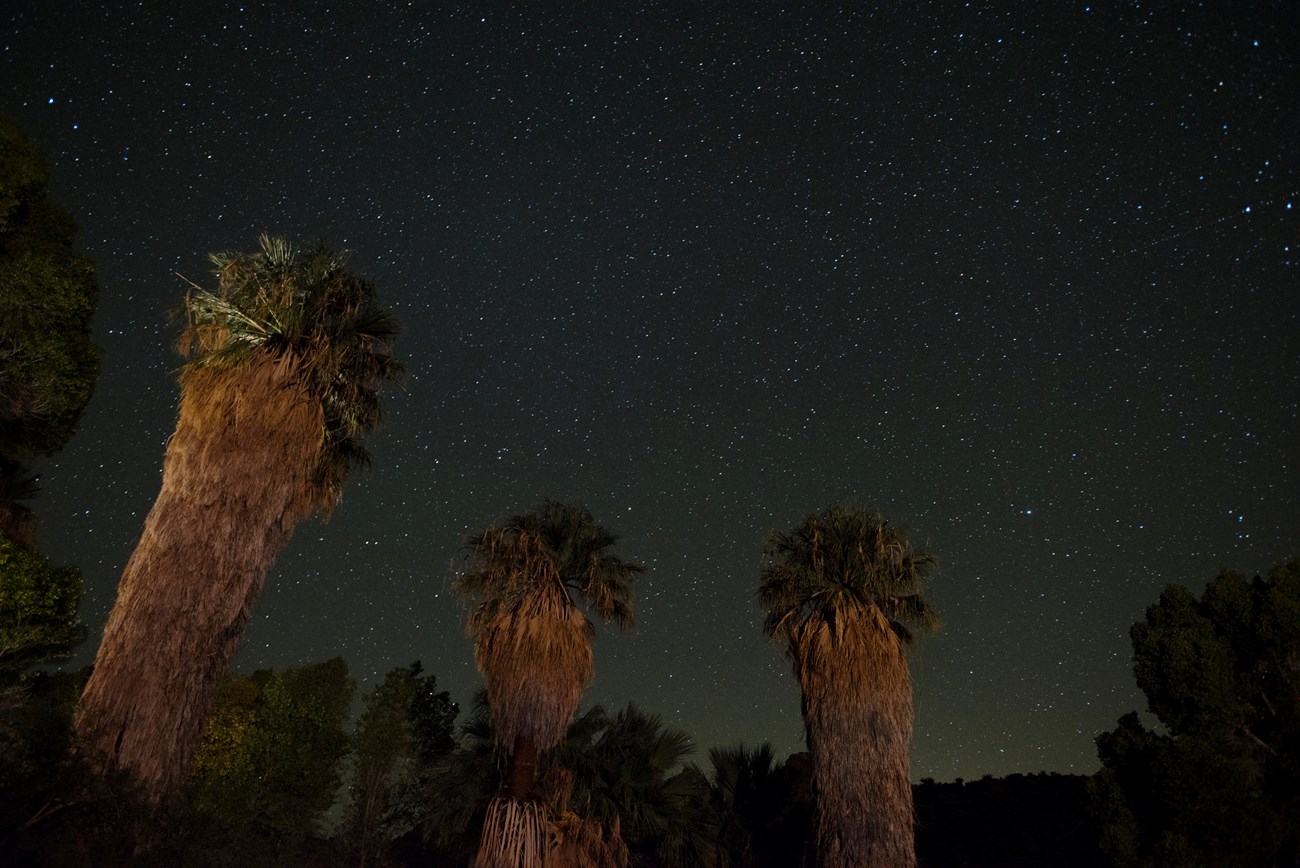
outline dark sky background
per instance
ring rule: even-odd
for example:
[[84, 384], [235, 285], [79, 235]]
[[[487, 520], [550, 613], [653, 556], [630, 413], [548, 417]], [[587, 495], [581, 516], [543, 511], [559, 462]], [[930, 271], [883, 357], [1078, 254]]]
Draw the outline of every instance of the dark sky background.
[[403, 321], [407, 384], [389, 395], [370, 473], [355, 478], [333, 520], [304, 523], [274, 569], [237, 667], [291, 666], [342, 655], [364, 683], [418, 657], [463, 704], [479, 682], [450, 579], [458, 545], [469, 532], [548, 497], [579, 498], [623, 537], [619, 553], [646, 564], [634, 634], [600, 634], [590, 701], [643, 704], [708, 744], [771, 740], [781, 756], [802, 746], [798, 691], [782, 652], [763, 638], [754, 600], [765, 534], [843, 497], [874, 503], [942, 558], [930, 592], [946, 627], [916, 648], [915, 778], [1095, 769], [1094, 736], [1144, 701], [1132, 682], [1127, 631], [1169, 581], [1200, 588], [1223, 565], [1254, 573], [1300, 554], [1300, 211], [1300, 15], [1293, 4], [1004, 2], [798, 4], [664, 3], [115, 3], [9, 0], [0, 13], [0, 104], [49, 152], [53, 195], [76, 216], [103, 286], [95, 333], [105, 349], [103, 376], [73, 445], [46, 466], [38, 513], [44, 550], [85, 570], [91, 636], [75, 662], [87, 663], [158, 483], [177, 401], [174, 310], [189, 279], [211, 285], [208, 251], [253, 249], [262, 231], [343, 245]]

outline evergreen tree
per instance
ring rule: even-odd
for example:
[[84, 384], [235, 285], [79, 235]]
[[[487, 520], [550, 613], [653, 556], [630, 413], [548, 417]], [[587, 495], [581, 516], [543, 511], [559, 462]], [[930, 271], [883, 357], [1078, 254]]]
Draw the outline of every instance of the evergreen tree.
[[99, 296], [93, 262], [73, 249], [72, 240], [76, 230], [73, 220], [45, 194], [48, 176], [42, 155], [11, 120], [0, 118], [0, 532], [25, 545], [35, 545], [27, 500], [36, 490], [29, 462], [58, 453], [73, 435], [99, 373], [100, 349], [91, 339], [91, 320]]
[[1163, 730], [1149, 730], [1135, 712], [1122, 716], [1116, 729], [1097, 738], [1101, 767], [1090, 788], [1103, 828], [1103, 848], [1116, 866], [1245, 868], [1252, 865], [1300, 865], [1300, 562], [1293, 562], [1252, 579], [1226, 570], [1209, 583], [1199, 599], [1186, 587], [1171, 584], [1131, 631], [1135, 676]]

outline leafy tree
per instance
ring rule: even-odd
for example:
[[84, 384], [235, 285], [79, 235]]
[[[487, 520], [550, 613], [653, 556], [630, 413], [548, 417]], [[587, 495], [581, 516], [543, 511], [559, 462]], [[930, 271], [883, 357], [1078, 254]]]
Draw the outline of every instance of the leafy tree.
[[446, 691], [438, 691], [435, 675], [424, 676], [420, 662], [392, 670], [363, 700], [364, 709], [357, 722], [353, 743], [354, 769], [345, 834], [354, 864], [360, 866], [384, 862], [386, 848], [395, 840], [420, 824], [426, 811], [421, 796], [421, 782], [435, 763], [455, 748], [454, 721], [459, 710]]
[[108, 766], [131, 769], [158, 801], [172, 793], [183, 778], [221, 677], [239, 645], [268, 572], [297, 521], [317, 509], [327, 514], [338, 500], [349, 469], [367, 459], [360, 439], [379, 422], [378, 387], [401, 371], [389, 352], [397, 324], [375, 303], [373, 286], [349, 270], [343, 256], [320, 247], [301, 254], [283, 240], [263, 237], [257, 254], [216, 254], [217, 290], [194, 289], [185, 300], [189, 321], [180, 348], [190, 358], [180, 373], [181, 399], [177, 427], [166, 452], [162, 488], [124, 572], [90, 680], [78, 706], [74, 724], [82, 744]]
[[323, 819], [337, 798], [349, 744], [346, 725], [355, 685], [340, 657], [322, 663], [280, 671], [262, 670], [250, 676], [230, 675], [223, 680], [195, 758], [180, 810], [177, 846], [182, 849], [184, 862], [212, 866], [281, 866], [300, 859], [310, 844], [321, 837]]
[[1171, 584], [1131, 631], [1135, 677], [1162, 729], [1149, 731], [1135, 712], [1121, 717], [1118, 728], [1097, 738], [1102, 768], [1090, 785], [1094, 803], [1103, 824], [1103, 849], [1117, 866], [1246, 866], [1300, 864], [1300, 562], [1292, 562], [1253, 579], [1225, 570], [1209, 583], [1199, 599], [1185, 587]]
[[56, 453], [68, 442], [90, 397], [99, 371], [100, 350], [91, 340], [91, 320], [99, 294], [92, 261], [72, 249], [75, 224], [45, 193], [48, 176], [42, 155], [11, 120], [0, 118], [0, 532], [29, 546], [34, 542], [29, 513], [23, 501], [34, 493], [34, 479], [26, 462]]
[[938, 619], [921, 594], [921, 580], [936, 562], [930, 554], [914, 551], [904, 532], [873, 511], [838, 505], [808, 517], [790, 533], [776, 532], [769, 537], [759, 599], [766, 613], [765, 632], [784, 645], [800, 683], [818, 813], [817, 836], [820, 864], [829, 867], [868, 865], [890, 868], [915, 865], [913, 812], [909, 760], [912, 725], [912, 693], [907, 658], [913, 627], [936, 628]]
[[486, 691], [480, 689], [475, 695], [468, 714], [460, 726], [457, 748], [438, 762], [424, 781], [425, 802], [429, 808], [419, 827], [422, 839], [433, 847], [450, 864], [464, 865], [472, 861], [477, 848], [488, 806], [500, 787], [500, 773], [493, 729]]
[[40, 553], [21, 546], [0, 533], [0, 691], [14, 687], [22, 673], [34, 665], [66, 658], [72, 648], [86, 636], [86, 628], [76, 614], [83, 594], [83, 581], [79, 570], [73, 566], [55, 567]]
[[457, 591], [475, 601], [467, 626], [475, 641], [476, 663], [485, 677], [496, 746], [509, 760], [505, 789], [490, 807], [478, 859], [480, 867], [533, 864], [542, 858], [546, 821], [543, 808], [533, 799], [538, 755], [560, 744], [593, 671], [591, 642], [595, 630], [575, 601], [583, 601], [601, 618], [626, 629], [633, 624], [632, 578], [644, 568], [609, 554], [618, 537], [598, 524], [586, 507], [547, 500], [536, 512], [515, 516], [470, 538], [466, 545], [471, 566], [456, 582]]

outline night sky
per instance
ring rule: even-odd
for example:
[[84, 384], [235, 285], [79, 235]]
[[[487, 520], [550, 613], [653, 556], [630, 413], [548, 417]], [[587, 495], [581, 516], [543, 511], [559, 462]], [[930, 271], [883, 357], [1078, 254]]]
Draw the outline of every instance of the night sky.
[[765, 534], [845, 497], [876, 505], [942, 559], [930, 592], [946, 626], [915, 648], [914, 778], [1096, 769], [1094, 736], [1145, 702], [1132, 681], [1127, 631], [1170, 581], [1198, 589], [1223, 566], [1255, 573], [1300, 554], [1300, 14], [1293, 3], [752, 3], [109, 3], [9, 0], [0, 12], [0, 103], [49, 154], [53, 196], [76, 216], [103, 288], [95, 329], [106, 355], [96, 394], [70, 447], [46, 464], [37, 513], [43, 550], [84, 570], [91, 637], [73, 663], [89, 663], [122, 570], [155, 496], [177, 402], [174, 319], [188, 279], [212, 286], [208, 251], [254, 249], [261, 231], [344, 246], [404, 323], [405, 388], [389, 392], [371, 471], [354, 477], [333, 520], [304, 522], [274, 568], [236, 667], [292, 666], [342, 655], [364, 686], [418, 657], [464, 705], [479, 682], [451, 578], [464, 536], [546, 497], [579, 498], [622, 537], [619, 554], [645, 564], [635, 633], [600, 632], [588, 702], [643, 704], [707, 745], [770, 740], [781, 757], [803, 745], [797, 686], [780, 649], [765, 641], [754, 601]]

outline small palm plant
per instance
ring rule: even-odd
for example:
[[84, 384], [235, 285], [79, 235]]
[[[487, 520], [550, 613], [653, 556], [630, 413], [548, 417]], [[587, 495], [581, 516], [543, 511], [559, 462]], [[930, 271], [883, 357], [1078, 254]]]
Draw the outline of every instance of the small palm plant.
[[821, 864], [830, 868], [864, 865], [899, 868], [915, 866], [913, 811], [908, 756], [912, 733], [912, 691], [906, 656], [916, 628], [937, 629], [939, 619], [921, 594], [921, 582], [936, 562], [930, 554], [914, 551], [903, 530], [887, 522], [878, 512], [837, 505], [808, 517], [790, 533], [774, 532], [768, 540], [759, 601], [766, 613], [765, 632], [786, 648], [802, 689], [804, 714], [818, 813], [817, 836]]
[[[578, 868], [624, 868], [640, 856], [666, 868], [686, 868], [708, 863], [711, 838], [707, 824], [707, 784], [697, 768], [684, 762], [694, 748], [687, 734], [633, 704], [611, 714], [597, 704], [571, 721], [563, 742], [542, 757], [533, 799], [545, 805], [548, 813], [537, 817], [549, 821], [544, 864]], [[493, 735], [485, 693], [478, 695], [462, 733], [461, 748], [446, 758], [429, 778], [428, 800], [432, 809], [422, 832], [445, 848], [444, 855], [453, 858], [461, 855], [456, 848], [484, 823], [499, 774], [491, 746]]]
[[180, 372], [181, 399], [176, 431], [168, 443], [161, 489], [121, 580], [91, 677], [78, 704], [74, 726], [83, 748], [110, 767], [132, 769], [156, 800], [172, 794], [184, 776], [218, 684], [240, 642], [268, 572], [298, 521], [316, 509], [327, 515], [337, 503], [349, 470], [369, 459], [361, 440], [379, 421], [378, 387], [401, 374], [401, 366], [390, 353], [397, 326], [392, 316], [376, 304], [372, 285], [348, 269], [344, 257], [321, 246], [301, 254], [285, 240], [263, 236], [256, 254], [215, 254], [217, 289], [194, 288], [184, 303], [188, 323], [178, 348], [189, 359]]
[[618, 538], [599, 524], [584, 506], [547, 500], [536, 512], [515, 516], [470, 538], [465, 546], [471, 567], [456, 581], [457, 591], [475, 602], [468, 619], [468, 631], [474, 639], [476, 663], [485, 678], [496, 746], [508, 759], [506, 786], [489, 808], [477, 862], [480, 867], [537, 864], [544, 856], [546, 827], [545, 808], [533, 798], [539, 755], [562, 742], [593, 670], [592, 641], [595, 629], [579, 605], [579, 600], [602, 619], [629, 630], [634, 621], [632, 580], [643, 568], [608, 553]]

